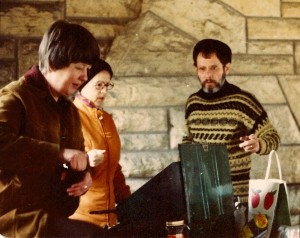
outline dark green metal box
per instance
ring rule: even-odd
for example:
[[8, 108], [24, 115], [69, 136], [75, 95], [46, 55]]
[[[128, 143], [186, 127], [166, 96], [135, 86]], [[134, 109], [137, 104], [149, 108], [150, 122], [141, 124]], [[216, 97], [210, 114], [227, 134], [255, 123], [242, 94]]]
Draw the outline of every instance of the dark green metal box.
[[132, 237], [140, 237], [141, 233], [145, 237], [165, 237], [165, 221], [185, 219], [187, 224], [190, 228], [190, 236], [196, 238], [207, 237], [228, 237], [232, 238], [232, 232], [234, 227], [233, 220], [234, 209], [233, 194], [230, 172], [226, 146], [216, 145], [186, 144], [179, 144], [179, 155], [181, 161], [172, 163], [166, 168], [133, 193], [129, 198], [117, 206], [117, 213], [121, 229]]
[[234, 223], [234, 209], [233, 192], [227, 150], [225, 146], [221, 145], [191, 144], [180, 144], [179, 148], [182, 170], [186, 204], [187, 218], [187, 222], [191, 229], [192, 237], [233, 237]]

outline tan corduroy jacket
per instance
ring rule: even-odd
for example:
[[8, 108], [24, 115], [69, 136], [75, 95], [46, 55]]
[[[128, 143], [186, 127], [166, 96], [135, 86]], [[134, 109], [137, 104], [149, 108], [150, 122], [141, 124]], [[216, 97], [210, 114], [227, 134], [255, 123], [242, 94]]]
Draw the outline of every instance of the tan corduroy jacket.
[[[79, 207], [71, 217], [73, 219], [89, 222], [103, 227], [104, 225], [111, 226], [116, 225], [117, 219], [115, 213], [100, 214], [90, 214], [90, 211], [98, 211], [111, 210], [115, 209], [115, 205], [131, 195], [129, 187], [126, 185], [124, 176], [119, 163], [120, 157], [120, 139], [114, 122], [110, 114], [105, 111], [100, 111], [97, 109], [89, 106], [83, 101], [76, 96], [74, 103], [79, 111], [85, 143], [85, 150], [98, 149], [106, 150], [104, 160], [96, 167], [92, 168], [93, 185], [90, 188], [85, 195], [81, 196]], [[101, 121], [98, 117], [102, 117]]]

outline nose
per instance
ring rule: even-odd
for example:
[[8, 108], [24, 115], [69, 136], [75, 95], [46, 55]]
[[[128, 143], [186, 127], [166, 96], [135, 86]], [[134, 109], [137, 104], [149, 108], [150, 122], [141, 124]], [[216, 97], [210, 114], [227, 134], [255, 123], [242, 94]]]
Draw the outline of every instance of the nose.
[[204, 75], [204, 78], [207, 80], [211, 80], [215, 77], [213, 77], [213, 72], [211, 70], [207, 70]]
[[205, 70], [204, 74], [206, 77], [210, 77], [212, 74], [212, 70], [208, 69], [206, 70]]
[[107, 87], [108, 86], [104, 86], [100, 91], [101, 93], [105, 93], [106, 94], [108, 90]]
[[86, 82], [88, 80], [87, 69], [88, 71], [87, 67], [84, 71], [83, 69], [82, 75], [81, 73], [80, 79], [82, 82]]

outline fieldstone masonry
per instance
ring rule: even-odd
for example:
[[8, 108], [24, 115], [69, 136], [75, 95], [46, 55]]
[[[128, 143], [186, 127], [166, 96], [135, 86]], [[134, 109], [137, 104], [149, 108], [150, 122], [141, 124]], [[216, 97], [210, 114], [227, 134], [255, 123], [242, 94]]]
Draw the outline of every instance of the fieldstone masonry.
[[[220, 39], [231, 46], [234, 54], [231, 73], [227, 80], [253, 93], [263, 104], [281, 137], [281, 145], [278, 151], [281, 160], [283, 176], [288, 184], [293, 225], [300, 224], [300, 107], [300, 0], [254, 0], [250, 1], [230, 0], [123, 0], [108, 1], [104, 0], [85, 0], [83, 5], [81, 0], [42, 0], [38, 1], [20, 0], [0, 0], [0, 87], [17, 78], [38, 60], [37, 51], [42, 34], [55, 19], [66, 19], [81, 24], [89, 29], [99, 41], [102, 55], [113, 66], [115, 86], [107, 99], [105, 109], [112, 113], [121, 136], [122, 144], [122, 153], [121, 164], [133, 191], [174, 161], [179, 159], [177, 146], [183, 136], [184, 110], [185, 101], [190, 94], [198, 90], [200, 86], [195, 74], [191, 55], [194, 44], [199, 40], [207, 37]], [[268, 157], [254, 155], [251, 176], [255, 178], [263, 178]], [[272, 175], [277, 176], [276, 170], [272, 170]]]

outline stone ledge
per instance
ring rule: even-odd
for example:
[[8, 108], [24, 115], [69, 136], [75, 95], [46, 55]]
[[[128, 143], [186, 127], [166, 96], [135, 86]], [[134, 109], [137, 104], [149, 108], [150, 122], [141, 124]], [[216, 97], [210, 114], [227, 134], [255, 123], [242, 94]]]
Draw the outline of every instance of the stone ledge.
[[122, 167], [122, 170], [125, 176], [128, 177], [151, 178], [160, 172], [170, 164], [174, 162], [179, 160], [179, 155], [178, 151], [163, 151], [159, 152], [155, 151], [141, 151], [136, 153], [126, 152], [121, 152], [121, 158], [120, 163]]
[[16, 79], [16, 63], [14, 62], [5, 62], [0, 61], [0, 87], [2, 87], [9, 83], [10, 82]]
[[167, 133], [161, 133], [157, 134], [120, 134], [121, 142], [123, 151], [135, 151], [154, 150], [164, 150], [169, 149], [168, 142], [169, 142], [169, 138]]
[[282, 17], [292, 17], [299, 18], [300, 16], [299, 17], [300, 7], [300, 3], [295, 3], [297, 2], [291, 3], [293, 2], [286, 2], [288, 3], [283, 2], [281, 6], [282, 12]]
[[[142, 4], [142, 0], [128, 0], [125, 4], [124, 0], [114, 0], [109, 3], [109, 5], [107, 1], [96, 0], [98, 1], [92, 0], [85, 0], [83, 5], [82, 0], [66, 0], [66, 6], [67, 12], [66, 10], [67, 17], [98, 17], [121, 18], [136, 18], [141, 10]], [[90, 10], [93, 9], [93, 11]], [[114, 9], [114, 11], [111, 10]]]
[[15, 57], [15, 44], [16, 40], [14, 39], [10, 39], [6, 38], [8, 39], [0, 39], [0, 59], [14, 59]]
[[249, 39], [259, 39], [266, 40], [264, 39], [277, 40], [299, 40], [300, 38], [300, 19], [287, 19], [277, 18], [279, 19], [273, 18], [248, 18], [247, 22], [248, 28], [248, 35]]
[[167, 121], [167, 111], [162, 108], [138, 108], [136, 109], [131, 108], [127, 109], [115, 109], [111, 110], [114, 120], [119, 132], [131, 133], [140, 132], [148, 133], [155, 132], [155, 133], [160, 132], [165, 132], [168, 130]]
[[[282, 171], [282, 177], [287, 183], [296, 184], [300, 181], [300, 166], [299, 162], [300, 154], [300, 147], [296, 145], [294, 146], [280, 146], [277, 152], [279, 157]], [[269, 155], [264, 155], [260, 156], [255, 154], [252, 157], [252, 161], [251, 178], [258, 179], [265, 178], [265, 174], [267, 166]], [[270, 177], [274, 178], [278, 178], [278, 171], [276, 163], [272, 163], [272, 165]]]
[[63, 11], [62, 3], [44, 4], [39, 5], [31, 4], [18, 4], [18, 6], [8, 3], [1, 3], [0, 22], [1, 35], [7, 36], [22, 37], [41, 37], [54, 20], [61, 19], [63, 18]]
[[300, 85], [300, 75], [298, 76], [283, 76], [279, 77], [279, 81], [282, 87], [283, 91], [284, 95], [285, 94], [288, 101], [289, 105], [291, 108], [292, 112], [296, 119], [299, 128], [300, 124], [300, 114], [299, 105]]
[[293, 42], [291, 41], [271, 41], [255, 40], [251, 40], [247, 43], [248, 53], [250, 54], [254, 54], [273, 55], [293, 55]]
[[294, 74], [294, 59], [292, 55], [252, 55], [240, 54], [238, 55], [233, 55], [232, 65], [231, 70], [231, 74], [254, 75], [263, 75], [286, 74], [290, 75]]

